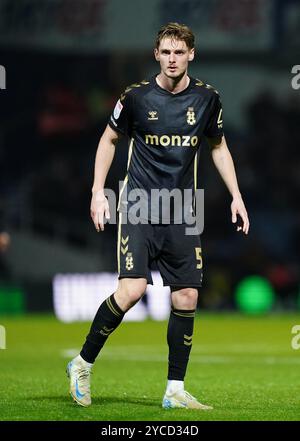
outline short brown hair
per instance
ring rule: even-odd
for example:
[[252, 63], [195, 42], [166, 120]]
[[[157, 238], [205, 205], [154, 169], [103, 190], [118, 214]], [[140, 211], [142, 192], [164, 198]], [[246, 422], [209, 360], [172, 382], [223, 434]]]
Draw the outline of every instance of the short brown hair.
[[155, 45], [157, 50], [160, 44], [160, 43], [163, 38], [172, 38], [184, 41], [189, 49], [194, 49], [195, 39], [194, 35], [188, 26], [174, 22], [170, 22], [162, 27], [158, 32]]

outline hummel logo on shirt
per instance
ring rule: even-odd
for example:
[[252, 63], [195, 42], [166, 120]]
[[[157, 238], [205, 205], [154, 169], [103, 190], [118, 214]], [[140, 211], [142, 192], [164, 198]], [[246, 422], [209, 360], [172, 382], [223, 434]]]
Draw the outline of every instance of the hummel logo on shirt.
[[148, 120], [158, 120], [157, 111], [149, 111], [148, 113], [149, 117], [148, 115]]

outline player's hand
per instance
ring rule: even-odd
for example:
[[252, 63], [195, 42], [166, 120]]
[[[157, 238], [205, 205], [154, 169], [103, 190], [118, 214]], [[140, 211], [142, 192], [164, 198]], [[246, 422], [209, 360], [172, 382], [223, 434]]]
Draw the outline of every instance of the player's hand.
[[238, 217], [237, 219], [238, 214], [240, 216], [242, 221], [242, 225], [237, 225], [237, 231], [241, 231], [245, 234], [247, 235], [249, 230], [250, 223], [249, 222], [248, 215], [243, 201], [241, 196], [238, 196], [233, 198], [231, 205], [232, 219], [232, 223], [237, 223]]
[[93, 193], [90, 210], [91, 212], [91, 216], [97, 232], [102, 231], [104, 231], [104, 216], [106, 219], [110, 219], [110, 214], [108, 201], [104, 194], [104, 190], [100, 190]]

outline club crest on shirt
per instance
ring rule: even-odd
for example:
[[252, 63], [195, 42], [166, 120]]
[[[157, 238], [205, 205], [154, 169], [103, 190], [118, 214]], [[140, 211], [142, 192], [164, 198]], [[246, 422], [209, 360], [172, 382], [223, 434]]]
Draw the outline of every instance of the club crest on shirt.
[[118, 100], [115, 106], [113, 113], [113, 115], [116, 120], [118, 119], [123, 108], [123, 106], [120, 101], [121, 100]]
[[187, 114], [187, 123], [190, 125], [195, 125], [196, 123], [196, 121], [194, 109], [193, 107], [188, 107]]

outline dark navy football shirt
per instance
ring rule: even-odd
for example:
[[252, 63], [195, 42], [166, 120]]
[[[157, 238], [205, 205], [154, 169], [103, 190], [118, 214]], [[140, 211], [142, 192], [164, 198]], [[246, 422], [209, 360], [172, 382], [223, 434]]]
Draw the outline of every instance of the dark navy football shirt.
[[[203, 137], [219, 137], [223, 135], [222, 109], [219, 93], [211, 86], [197, 79], [191, 78], [188, 87], [179, 93], [174, 94], [160, 87], [154, 75], [150, 80], [145, 80], [127, 87], [117, 103], [109, 121], [110, 128], [128, 137], [130, 141], [127, 172], [119, 198], [119, 211], [127, 211], [138, 199], [141, 210], [140, 217], [156, 223], [183, 223], [185, 218], [192, 210], [192, 201], [196, 185], [198, 150]], [[179, 206], [179, 198], [167, 208], [164, 199], [152, 197], [159, 192], [175, 192], [182, 194], [183, 207]], [[139, 198], [132, 201], [129, 195], [132, 190], [137, 190], [134, 196], [139, 193]]]

